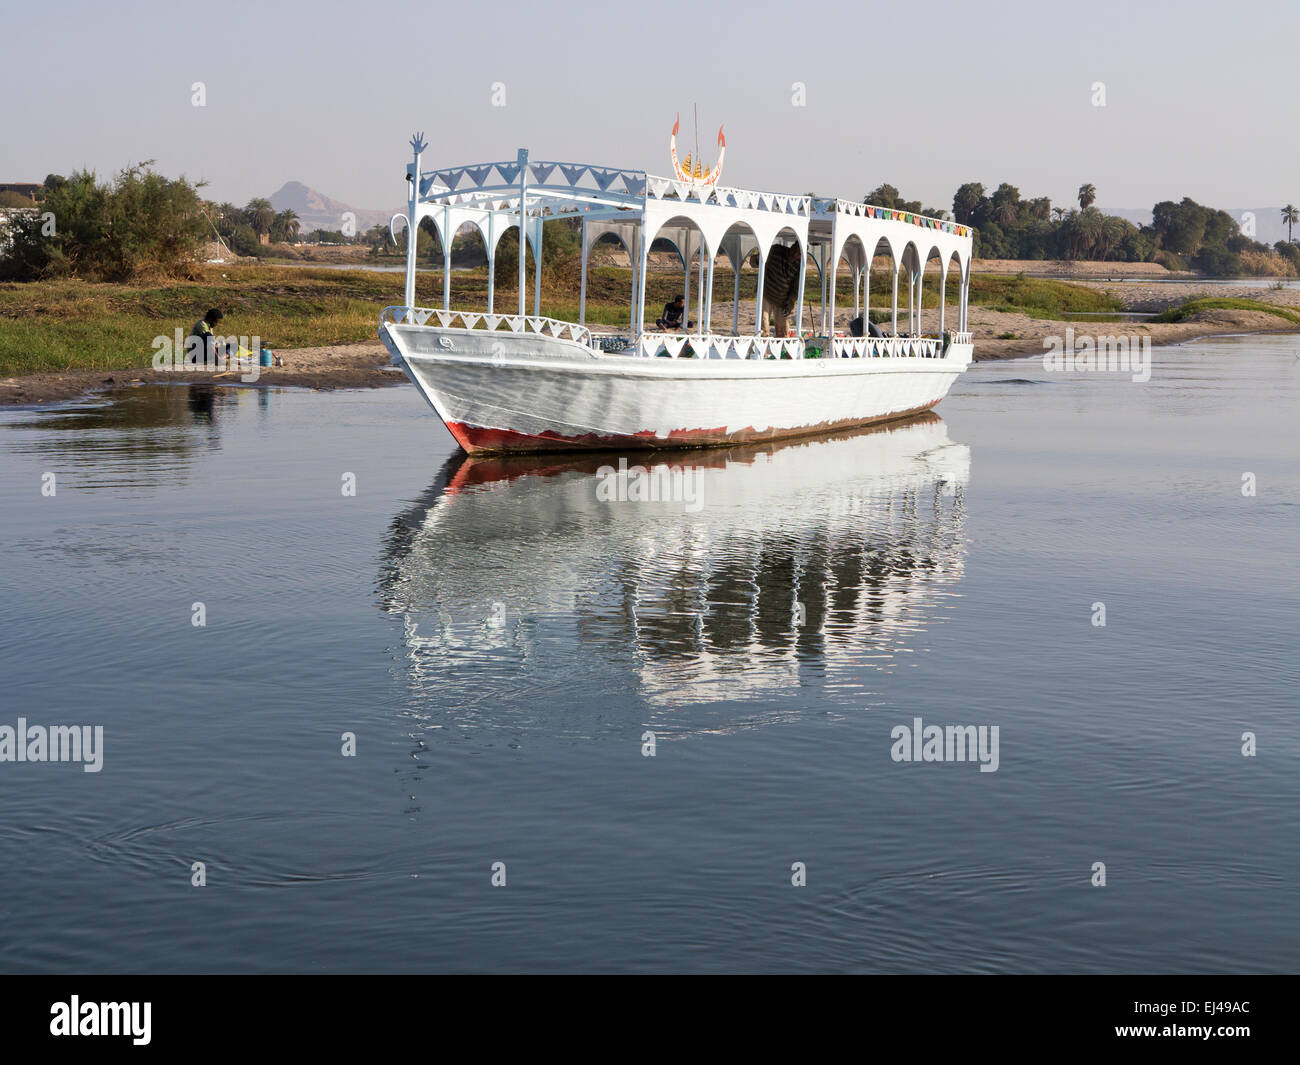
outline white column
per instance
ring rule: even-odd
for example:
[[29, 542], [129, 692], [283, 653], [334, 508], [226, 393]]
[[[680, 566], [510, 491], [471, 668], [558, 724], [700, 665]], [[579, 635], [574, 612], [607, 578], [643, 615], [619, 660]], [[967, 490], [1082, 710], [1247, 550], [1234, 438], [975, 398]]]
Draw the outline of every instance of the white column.
[[518, 254], [518, 315], [521, 319], [526, 316], [526, 211], [527, 167], [528, 153], [527, 149], [518, 149], [517, 160], [520, 170], [520, 192], [518, 226], [519, 243]]
[[734, 279], [733, 306], [733, 316], [732, 335], [738, 335], [739, 298], [740, 290], [740, 272], [743, 256], [738, 263], [739, 251], [729, 258], [733, 267]]
[[827, 272], [828, 310], [826, 316], [826, 322], [825, 335], [828, 339], [828, 347], [833, 350], [833, 339], [835, 327], [836, 281], [839, 257], [835, 254], [832, 246], [832, 261]]
[[700, 256], [699, 271], [699, 313], [697, 319], [697, 331], [702, 334], [707, 332], [705, 315], [706, 295], [704, 283], [706, 268], [705, 260], [706, 252], [702, 238], [699, 251]]
[[534, 255], [535, 265], [535, 286], [534, 315], [540, 317], [541, 313], [540, 303], [541, 295], [542, 261], [542, 247], [544, 226], [539, 216], [539, 221], [537, 237], [537, 244]]
[[407, 228], [408, 246], [406, 272], [405, 297], [405, 306], [412, 307], [415, 303], [416, 246], [417, 242], [416, 236], [418, 229], [418, 223], [412, 224], [416, 214], [414, 201], [412, 201]]
[[681, 327], [683, 332], [689, 331], [687, 324], [689, 320], [691, 305], [691, 253], [692, 233], [688, 230], [685, 234], [683, 241], [685, 247], [683, 252], [684, 264], [684, 299], [683, 318]]
[[756, 310], [755, 335], [761, 335], [762, 329], [762, 306], [765, 283], [766, 251], [760, 250], [756, 288]]
[[643, 219], [638, 239], [636, 276], [636, 295], [634, 299], [633, 322], [634, 334], [639, 338], [644, 331], [645, 311], [645, 279], [648, 249], [652, 241], [646, 233]]
[[892, 324], [891, 329], [892, 333], [897, 334], [898, 330], [898, 279], [900, 267], [896, 262], [893, 268], [892, 297]]
[[939, 296], [939, 323], [938, 330], [941, 343], [943, 336], [945, 324], [946, 272], [947, 274], [947, 265], [946, 261], [941, 268]]
[[404, 297], [406, 307], [414, 306], [416, 297], [415, 290], [416, 258], [415, 248], [417, 227], [410, 225], [410, 219], [414, 217], [414, 203], [409, 218], [406, 232], [408, 239], [405, 292]]
[[[416, 146], [417, 141], [413, 137], [414, 159], [413, 174], [409, 183], [410, 187], [408, 201], [407, 231], [408, 241], [405, 287], [405, 305], [410, 308], [415, 302], [415, 288], [416, 256], [418, 221], [417, 212], [419, 193], [421, 152]], [[424, 144], [421, 138], [419, 144]]]
[[584, 216], [581, 221], [581, 264], [579, 324], [585, 326], [585, 305], [586, 301], [588, 256], [587, 241], [587, 220]]
[[441, 238], [443, 243], [444, 287], [443, 297], [444, 310], [450, 310], [451, 243], [454, 238], [454, 233], [449, 233], [450, 225], [450, 210], [448, 206], [444, 211], [444, 223], [442, 229]]
[[864, 271], [862, 315], [864, 336], [869, 335], [870, 309], [870, 280], [871, 268], [874, 255], [874, 249], [866, 263]]
[[638, 301], [640, 271], [639, 266], [640, 260], [639, 247], [642, 227], [638, 227], [636, 234], [628, 248], [631, 267], [632, 280], [631, 305], [629, 323], [629, 332], [636, 336], [639, 332], [638, 325], [638, 316], [640, 309]]
[[703, 288], [704, 296], [704, 308], [701, 315], [701, 334], [706, 335], [711, 334], [711, 324], [714, 274], [715, 255], [709, 254], [705, 284]]
[[828, 255], [824, 255], [820, 276], [819, 309], [819, 333], [824, 336], [827, 332], [827, 283], [830, 266]]

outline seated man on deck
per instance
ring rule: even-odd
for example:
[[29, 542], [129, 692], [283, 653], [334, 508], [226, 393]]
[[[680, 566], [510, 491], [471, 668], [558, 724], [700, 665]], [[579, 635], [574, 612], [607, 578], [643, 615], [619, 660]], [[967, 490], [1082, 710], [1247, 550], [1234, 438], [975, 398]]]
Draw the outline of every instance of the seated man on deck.
[[[683, 325], [684, 305], [684, 297], [680, 294], [664, 305], [663, 316], [656, 320], [656, 326], [662, 331], [669, 332], [681, 330]], [[689, 322], [686, 328], [690, 328], [695, 323]]]

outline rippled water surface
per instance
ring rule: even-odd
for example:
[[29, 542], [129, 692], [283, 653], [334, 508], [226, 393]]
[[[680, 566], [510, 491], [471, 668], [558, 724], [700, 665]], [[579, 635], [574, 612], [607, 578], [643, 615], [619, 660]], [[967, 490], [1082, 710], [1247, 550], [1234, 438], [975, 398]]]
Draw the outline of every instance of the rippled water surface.
[[[0, 413], [0, 493], [6, 549], [0, 562], [0, 721], [104, 726], [104, 767], [0, 762], [0, 968], [6, 971], [475, 970], [1294, 971], [1300, 964], [1297, 667], [1300, 337], [1227, 338], [1156, 351], [1153, 378], [1046, 374], [1036, 360], [974, 366], [932, 417], [881, 430], [758, 449], [668, 456], [657, 475], [689, 499], [609, 501], [598, 468], [616, 458], [465, 460], [411, 388], [332, 393], [140, 387], [65, 409]], [[999, 726], [999, 767], [892, 760], [893, 728], [923, 723]], [[191, 885], [193, 862], [206, 863], [206, 886]], [[807, 887], [792, 886], [794, 862], [806, 864]], [[1243, 757], [1243, 732], [1256, 734], [1257, 756]]]

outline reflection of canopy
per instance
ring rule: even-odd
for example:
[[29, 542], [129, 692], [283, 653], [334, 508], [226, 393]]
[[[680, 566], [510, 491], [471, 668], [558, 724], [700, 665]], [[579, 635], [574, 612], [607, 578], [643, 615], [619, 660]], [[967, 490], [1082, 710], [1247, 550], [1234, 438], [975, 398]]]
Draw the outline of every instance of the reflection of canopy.
[[593, 472], [618, 458], [467, 460], [447, 472], [432, 501], [397, 524], [382, 585], [385, 609], [404, 616], [409, 678], [417, 690], [437, 680], [445, 695], [446, 668], [491, 646], [495, 661], [537, 662], [537, 634], [544, 626], [551, 656], [558, 641], [633, 677], [652, 706], [777, 694], [797, 688], [810, 669], [827, 678], [886, 663], [915, 636], [961, 573], [964, 552], [961, 490], [968, 477], [969, 449], [949, 442], [943, 422], [931, 416], [900, 426], [730, 453], [661, 455], [638, 460], [696, 471], [704, 508], [692, 514], [679, 504], [614, 504], [598, 501]]

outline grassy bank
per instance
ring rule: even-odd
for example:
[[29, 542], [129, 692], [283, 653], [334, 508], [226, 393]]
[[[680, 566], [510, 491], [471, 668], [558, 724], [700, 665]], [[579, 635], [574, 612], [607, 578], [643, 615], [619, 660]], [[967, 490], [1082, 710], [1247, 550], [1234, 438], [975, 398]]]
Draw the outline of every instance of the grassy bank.
[[[265, 345], [279, 349], [320, 346], [376, 339], [377, 315], [384, 306], [403, 302], [401, 273], [241, 265], [204, 267], [197, 280], [150, 284], [89, 283], [76, 280], [0, 285], [0, 376], [82, 369], [107, 370], [148, 367], [153, 355], [153, 340], [180, 328], [185, 334], [208, 307], [219, 307], [226, 313], [221, 330], [230, 335], [259, 336]], [[971, 304], [1011, 310], [1042, 318], [1062, 318], [1073, 312], [1102, 312], [1119, 309], [1118, 301], [1102, 292], [1060, 281], [977, 275], [972, 280]], [[616, 327], [628, 321], [632, 277], [628, 268], [598, 267], [589, 272], [587, 321]], [[566, 320], [577, 320], [578, 271], [567, 264], [543, 270], [542, 314]], [[452, 272], [452, 305], [467, 310], [486, 310], [488, 285], [486, 268]], [[647, 317], [682, 288], [680, 272], [654, 272], [647, 277]], [[440, 271], [429, 270], [418, 276], [417, 304], [440, 307], [444, 288]], [[513, 311], [517, 301], [514, 270], [498, 269], [496, 307]], [[733, 277], [724, 267], [715, 271], [715, 308], [729, 305], [733, 291]], [[873, 309], [888, 306], [890, 276], [877, 271], [870, 282]], [[741, 272], [741, 299], [754, 300], [756, 271]], [[842, 274], [837, 289], [839, 306], [852, 306], [851, 280]], [[932, 275], [922, 293], [925, 307], [938, 305], [938, 278]], [[955, 308], [959, 292], [954, 276], [947, 286], [948, 305]], [[808, 282], [809, 303], [814, 303], [818, 288], [815, 274]], [[531, 307], [532, 276], [528, 286]]]
[[984, 306], [999, 311], [1025, 314], [1033, 318], [1063, 320], [1080, 313], [1091, 315], [1124, 310], [1122, 302], [1108, 293], [1093, 288], [1062, 281], [974, 274], [971, 280], [970, 301], [972, 305]]
[[0, 285], [0, 376], [74, 369], [116, 369], [146, 367], [152, 362], [154, 337], [171, 335], [177, 327], [186, 334], [208, 307], [220, 307], [225, 314], [221, 331], [231, 335], [261, 336], [263, 343], [273, 348], [323, 345], [374, 338], [379, 308], [401, 301], [401, 275], [359, 271], [277, 269], [260, 265], [205, 269], [198, 281], [140, 285], [67, 281]]
[[1300, 325], [1300, 314], [1283, 307], [1250, 299], [1234, 298], [1201, 298], [1190, 300], [1175, 307], [1169, 308], [1153, 318], [1154, 322], [1180, 322], [1200, 312], [1216, 310], [1233, 310], [1256, 311], [1267, 313]]

